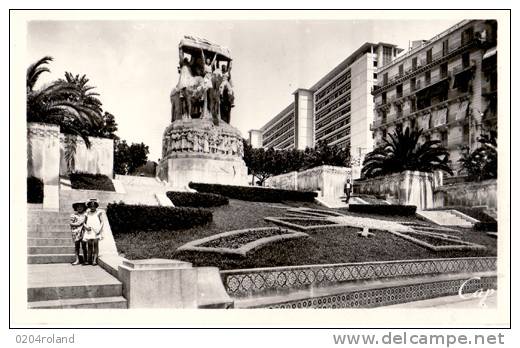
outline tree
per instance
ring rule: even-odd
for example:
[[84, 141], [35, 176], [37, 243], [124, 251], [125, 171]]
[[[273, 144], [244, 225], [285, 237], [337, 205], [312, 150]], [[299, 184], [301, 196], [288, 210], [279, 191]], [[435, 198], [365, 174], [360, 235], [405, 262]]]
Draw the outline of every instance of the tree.
[[244, 140], [244, 160], [251, 174], [258, 179], [259, 182], [262, 186], [266, 179], [272, 176], [287, 173], [293, 171], [300, 171], [322, 165], [347, 166], [350, 161], [350, 157], [348, 148], [341, 148], [337, 146], [330, 146], [325, 142], [319, 142], [315, 148], [307, 148], [304, 150], [291, 149], [287, 150], [276, 150], [272, 148], [265, 149], [261, 148], [253, 149], [249, 143]]
[[477, 140], [480, 146], [471, 153], [469, 147], [465, 146], [461, 148], [461, 157], [458, 161], [460, 165], [459, 174], [466, 174], [469, 181], [478, 181], [497, 178], [497, 163], [498, 159], [497, 142], [497, 131], [489, 131], [491, 132], [481, 134]]
[[66, 74], [66, 80], [60, 79], [45, 85], [38, 89], [35, 89], [36, 82], [42, 73], [51, 71], [46, 65], [54, 59], [50, 55], [42, 58], [28, 67], [26, 76], [27, 90], [27, 122], [39, 122], [59, 125], [62, 132], [68, 134], [78, 135], [83, 139], [87, 147], [90, 148], [90, 142], [88, 138], [92, 129], [99, 127], [102, 122], [101, 109], [101, 103], [96, 97], [97, 94], [89, 91], [93, 88], [85, 84], [89, 81], [84, 77], [76, 77]]
[[427, 141], [421, 144], [419, 143], [419, 139], [422, 134], [422, 130], [411, 130], [408, 127], [404, 130], [399, 126], [394, 133], [389, 135], [383, 140], [383, 144], [367, 154], [363, 163], [363, 167], [361, 173], [363, 177], [370, 178], [378, 176], [401, 172], [406, 170], [428, 172], [439, 170], [446, 172], [452, 175], [454, 175], [449, 165], [449, 153], [441, 144], [440, 140]]
[[115, 116], [110, 113], [105, 111], [103, 115], [103, 121], [101, 127], [95, 131], [93, 135], [96, 136], [111, 139], [115, 139], [113, 140], [120, 138], [114, 133], [118, 131], [118, 126], [115, 120]]
[[120, 140], [116, 139], [114, 145], [114, 173], [119, 174], [125, 175], [134, 173], [137, 169], [139, 167], [147, 163], [149, 151], [149, 147], [143, 143], [133, 143], [129, 146], [125, 140]]

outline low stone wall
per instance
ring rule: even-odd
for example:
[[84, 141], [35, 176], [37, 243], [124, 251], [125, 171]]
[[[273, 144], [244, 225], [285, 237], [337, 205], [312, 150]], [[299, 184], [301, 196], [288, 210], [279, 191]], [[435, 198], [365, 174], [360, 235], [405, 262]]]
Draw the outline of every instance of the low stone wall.
[[65, 159], [66, 144], [72, 140], [76, 141], [75, 165], [74, 170], [77, 172], [84, 172], [94, 174], [102, 174], [112, 177], [113, 167], [114, 145], [112, 139], [93, 137], [89, 137], [91, 144], [90, 149], [87, 149], [84, 140], [80, 137], [60, 133], [60, 175], [64, 175], [68, 173], [67, 163]]
[[430, 173], [411, 171], [405, 171], [403, 172], [371, 179], [360, 180], [356, 180], [354, 184], [354, 193], [361, 194], [367, 194], [381, 196], [385, 196], [397, 200], [399, 204], [408, 205], [415, 205], [420, 210], [434, 207], [434, 191], [442, 185], [442, 172]]
[[343, 191], [346, 180], [350, 175], [350, 168], [324, 165], [299, 172], [292, 172], [272, 177], [266, 180], [266, 186], [275, 188], [304, 191], [320, 191], [319, 196], [335, 198], [341, 197], [344, 193]]
[[59, 176], [60, 150], [60, 130], [59, 126], [47, 124], [35, 123], [29, 123], [27, 126], [27, 173], [28, 177], [33, 176], [42, 180], [44, 187], [44, 194], [43, 205], [44, 209], [59, 209]]
[[265, 184], [266, 187], [278, 188], [292, 190], [298, 190], [298, 184], [297, 180], [298, 176], [298, 172], [294, 171], [288, 173], [279, 175], [266, 179]]
[[312, 265], [262, 268], [219, 271], [228, 295], [236, 298], [263, 295], [269, 295], [298, 289], [328, 285], [344, 282], [359, 281], [427, 275], [497, 271], [497, 257], [470, 257], [466, 258], [383, 261], [356, 263]]
[[446, 185], [439, 187], [435, 190], [435, 203], [437, 207], [448, 206], [465, 206], [469, 207], [476, 206], [486, 206], [490, 209], [497, 210], [497, 183], [496, 179], [479, 182], [463, 182]]

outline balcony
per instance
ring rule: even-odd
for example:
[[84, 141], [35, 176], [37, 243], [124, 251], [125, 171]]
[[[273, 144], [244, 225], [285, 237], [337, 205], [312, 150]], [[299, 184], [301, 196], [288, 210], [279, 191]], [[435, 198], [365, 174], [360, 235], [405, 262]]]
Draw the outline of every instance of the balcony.
[[479, 44], [480, 40], [473, 39], [463, 45], [459, 44], [450, 45], [448, 54], [444, 54], [440, 51], [432, 55], [432, 62], [427, 62], [426, 58], [421, 59], [417, 62], [421, 64], [415, 69], [408, 69], [406, 73], [401, 77], [397, 74], [394, 75], [388, 79], [388, 83], [384, 83], [381, 85], [374, 85], [372, 91], [373, 95], [380, 93], [407, 79], [412, 77], [429, 69], [436, 65], [448, 60], [453, 57], [474, 45]]

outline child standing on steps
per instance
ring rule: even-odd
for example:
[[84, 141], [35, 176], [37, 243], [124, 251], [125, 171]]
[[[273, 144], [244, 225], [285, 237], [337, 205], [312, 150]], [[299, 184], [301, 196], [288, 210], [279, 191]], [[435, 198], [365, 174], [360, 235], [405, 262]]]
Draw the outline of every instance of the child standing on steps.
[[99, 240], [102, 239], [103, 222], [102, 215], [102, 211], [97, 210], [99, 205], [96, 199], [90, 199], [86, 205], [88, 209], [86, 216], [84, 239], [88, 245], [88, 262], [92, 265], [97, 265], [98, 254], [99, 252], [98, 248]]
[[86, 242], [83, 241], [84, 233], [84, 226], [86, 219], [86, 206], [85, 202], [77, 202], [72, 204], [74, 212], [71, 216], [70, 225], [72, 234], [72, 238], [75, 246], [75, 250], [76, 260], [71, 265], [76, 265], [80, 264], [80, 247], [83, 252], [83, 264], [87, 263], [87, 249]]

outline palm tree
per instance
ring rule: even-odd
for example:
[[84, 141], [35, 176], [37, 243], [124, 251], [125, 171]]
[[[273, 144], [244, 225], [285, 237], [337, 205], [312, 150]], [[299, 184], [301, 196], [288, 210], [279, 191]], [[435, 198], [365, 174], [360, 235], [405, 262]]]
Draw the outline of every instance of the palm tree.
[[68, 134], [78, 135], [84, 140], [87, 147], [90, 148], [90, 142], [88, 138], [93, 128], [101, 127], [103, 121], [101, 103], [96, 97], [98, 93], [88, 92], [93, 88], [85, 84], [88, 82], [84, 75], [80, 78], [76, 79], [69, 73], [66, 74], [66, 80], [60, 79], [45, 85], [38, 89], [35, 89], [35, 85], [40, 75], [45, 72], [51, 72], [46, 65], [54, 59], [50, 56], [46, 56], [29, 66], [27, 70], [27, 122], [38, 122], [55, 124], [60, 126], [62, 132]]
[[418, 142], [422, 134], [422, 129], [417, 131], [407, 127], [404, 131], [401, 127], [398, 127], [395, 132], [383, 140], [383, 144], [375, 149], [366, 156], [363, 163], [362, 176], [368, 178], [395, 173], [398, 173], [406, 170], [428, 172], [440, 170], [454, 175], [449, 165], [449, 153], [441, 144], [440, 140], [427, 141], [421, 144]]
[[481, 134], [477, 140], [480, 146], [473, 151], [470, 151], [469, 147], [466, 146], [461, 148], [461, 157], [458, 161], [460, 165], [459, 174], [466, 174], [468, 179], [471, 181], [478, 181], [495, 178], [497, 177], [497, 162], [498, 158], [497, 145], [497, 131], [489, 131], [491, 132]]
[[[55, 124], [60, 126], [61, 132], [70, 135], [80, 136], [88, 149], [91, 145], [89, 138], [93, 131], [103, 125], [101, 102], [97, 98], [98, 94], [90, 91], [95, 87], [87, 86], [88, 80], [85, 76], [73, 75], [69, 73], [65, 73], [65, 79], [59, 79], [43, 86], [39, 89], [35, 89], [36, 82], [42, 73], [51, 71], [46, 65], [54, 59], [47, 55], [29, 66], [27, 70], [27, 121]], [[65, 157], [71, 172], [74, 167], [74, 156], [76, 152], [76, 138], [67, 135]]]

